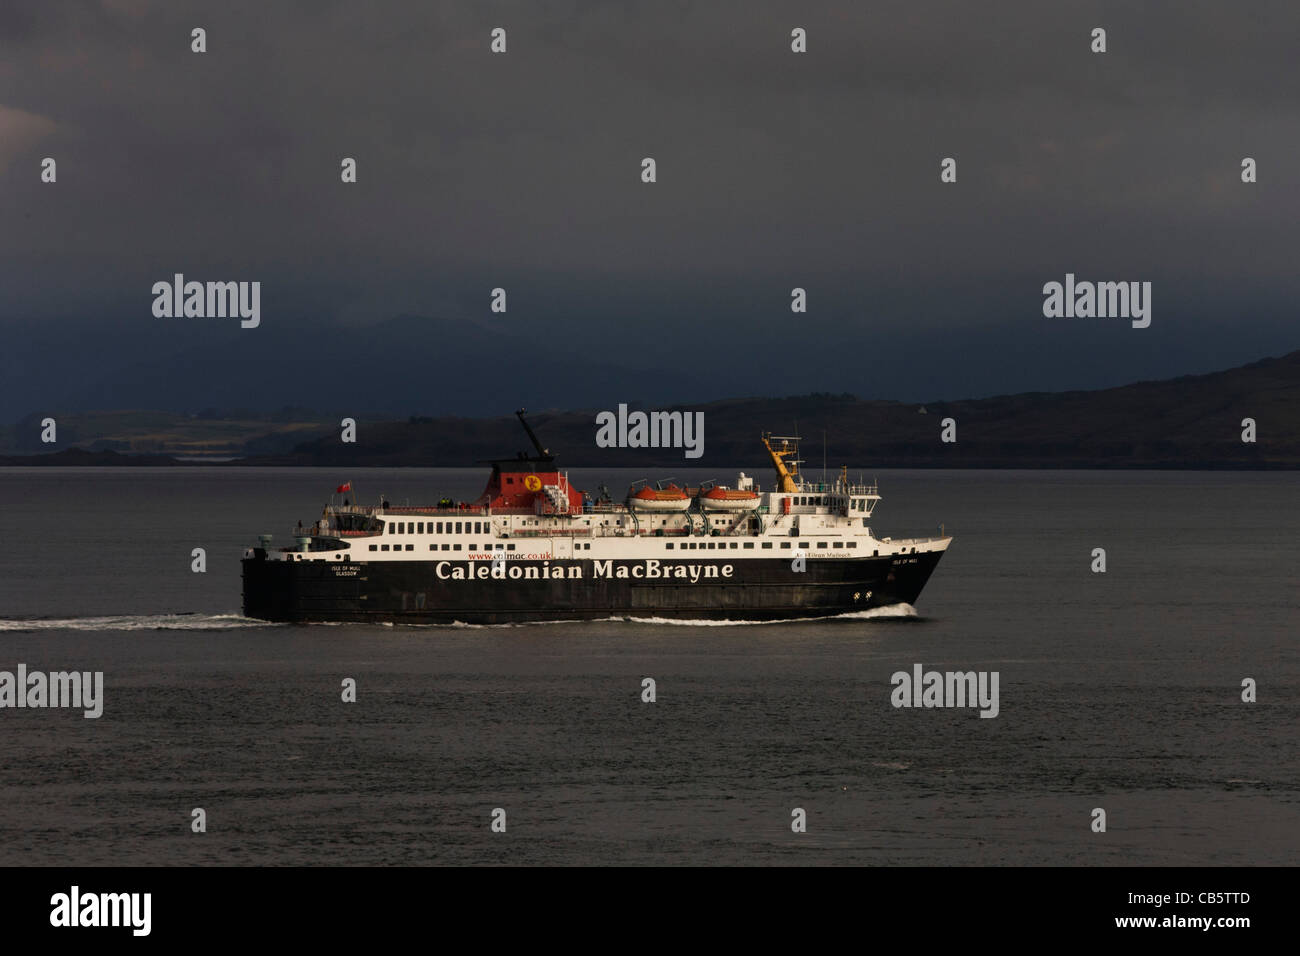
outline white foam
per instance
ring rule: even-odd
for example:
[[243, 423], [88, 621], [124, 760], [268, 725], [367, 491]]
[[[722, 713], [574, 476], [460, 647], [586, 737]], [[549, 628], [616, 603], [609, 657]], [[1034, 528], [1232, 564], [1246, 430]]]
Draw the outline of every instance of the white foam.
[[94, 631], [191, 630], [198, 631], [227, 630], [278, 626], [273, 623], [232, 613], [222, 614], [180, 614], [124, 615], [66, 618], [0, 619], [0, 632], [24, 632], [54, 630]]
[[916, 618], [918, 614], [914, 607], [908, 604], [893, 605], [839, 614], [766, 620], [675, 619], [671, 618], [630, 616], [610, 618], [606, 620], [634, 623], [679, 626], [712, 627], [775, 625], [813, 621], [891, 619]]
[[646, 617], [630, 615], [591, 619], [571, 619], [527, 622], [510, 622], [494, 624], [473, 624], [460, 621], [432, 624], [397, 622], [381, 622], [382, 626], [410, 628], [484, 629], [533, 627], [564, 624], [621, 623], [695, 627], [718, 627], [776, 625], [811, 621], [905, 619], [918, 617], [918, 612], [909, 603], [892, 605], [839, 614], [768, 620], [679, 619], [650, 616]]

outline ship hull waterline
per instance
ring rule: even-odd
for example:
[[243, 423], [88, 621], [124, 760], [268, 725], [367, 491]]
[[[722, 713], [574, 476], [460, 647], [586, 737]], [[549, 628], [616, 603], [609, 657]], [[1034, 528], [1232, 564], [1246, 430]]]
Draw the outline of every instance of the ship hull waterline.
[[[242, 560], [244, 614], [250, 618], [289, 623], [361, 622], [407, 624], [497, 624], [635, 617], [640, 618], [764, 621], [832, 616], [901, 604], [914, 604], [944, 552], [938, 550], [867, 558], [807, 560], [805, 571], [793, 571], [790, 559], [704, 560], [677, 563], [628, 559], [524, 561], [399, 561], [373, 562], [268, 561], [260, 553]], [[679, 566], [687, 571], [674, 577]]]

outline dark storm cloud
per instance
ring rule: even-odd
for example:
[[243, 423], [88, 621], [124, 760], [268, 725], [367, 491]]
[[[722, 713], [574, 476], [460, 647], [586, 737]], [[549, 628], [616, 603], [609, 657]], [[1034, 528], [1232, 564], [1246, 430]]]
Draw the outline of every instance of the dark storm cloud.
[[[8, 347], [0, 409], [8, 419], [38, 407], [212, 404], [247, 387], [245, 367], [264, 371], [259, 400], [329, 405], [291, 364], [311, 359], [410, 362], [365, 407], [496, 412], [520, 402], [609, 406], [626, 398], [685, 399], [822, 390], [907, 399], [1105, 385], [1140, 377], [1206, 370], [1298, 347], [1290, 304], [1300, 288], [1292, 266], [1300, 147], [1293, 49], [1300, 13], [1294, 4], [1165, 3], [1156, 5], [1040, 3], [185, 3], [112, 0], [100, 3], [8, 3], [0, 11], [0, 315]], [[1155, 321], [1148, 330], [1044, 320], [1039, 288], [1066, 273], [1155, 282]], [[194, 279], [260, 279], [265, 290], [261, 330], [151, 317], [149, 287], [179, 271]], [[465, 345], [482, 375], [480, 391], [390, 348], [428, 355]], [[534, 354], [551, 370], [520, 384], [491, 380], [494, 367], [524, 372]], [[486, 308], [491, 287], [507, 287], [511, 311], [494, 320]], [[1260, 160], [1260, 183], [1242, 186], [1238, 166], [1247, 154]], [[487, 33], [497, 25], [509, 30], [509, 53], [491, 56]], [[1108, 29], [1109, 53], [1093, 56], [1087, 42], [1092, 26]], [[810, 314], [791, 316], [789, 290], [809, 289]], [[941, 157], [958, 158], [958, 184], [938, 183]], [[809, 54], [789, 53], [791, 27], [808, 29]], [[37, 181], [41, 157], [58, 159], [58, 184]], [[341, 157], [358, 159], [359, 183], [339, 183]], [[657, 158], [659, 183], [638, 182], [641, 157]], [[190, 29], [207, 29], [208, 54], [189, 52]]]

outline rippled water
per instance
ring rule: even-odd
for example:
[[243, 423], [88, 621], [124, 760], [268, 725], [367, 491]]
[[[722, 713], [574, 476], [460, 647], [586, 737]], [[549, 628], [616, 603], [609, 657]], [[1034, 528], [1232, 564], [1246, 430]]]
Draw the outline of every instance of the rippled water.
[[[105, 714], [89, 721], [77, 710], [3, 709], [6, 757], [0, 767], [0, 864], [25, 863], [925, 863], [1293, 863], [1300, 846], [1300, 657], [1297, 652], [1296, 478], [1283, 474], [1033, 472], [882, 472], [878, 534], [931, 534], [940, 521], [957, 538], [915, 606], [844, 618], [758, 625], [704, 626], [653, 620], [491, 627], [281, 626], [240, 617], [238, 554], [263, 531], [286, 543], [296, 520], [310, 521], [335, 483], [351, 478], [363, 496], [415, 501], [476, 494], [482, 472], [444, 470], [60, 469], [0, 469], [8, 545], [0, 551], [0, 670], [103, 670]], [[890, 675], [916, 663], [940, 670], [998, 670], [1000, 716], [981, 720], [973, 710], [892, 708]], [[642, 475], [573, 474], [574, 482], [618, 487]], [[192, 808], [207, 810], [208, 833], [190, 833]], [[1258, 703], [1240, 702], [1242, 678], [1258, 681]], [[208, 573], [190, 572], [192, 548], [206, 548]], [[1095, 547], [1107, 549], [1107, 574], [1088, 571]], [[357, 680], [357, 704], [340, 701], [342, 679]], [[793, 808], [807, 810], [807, 833], [790, 832]], [[1094, 807], [1107, 810], [1107, 833], [1090, 831]], [[489, 831], [495, 807], [506, 809], [507, 833]], [[640, 701], [645, 677], [656, 681], [656, 703]]]

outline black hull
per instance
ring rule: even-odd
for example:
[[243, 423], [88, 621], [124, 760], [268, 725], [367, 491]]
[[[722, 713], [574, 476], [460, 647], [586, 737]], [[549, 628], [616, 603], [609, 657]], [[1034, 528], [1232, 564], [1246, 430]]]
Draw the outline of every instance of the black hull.
[[[277, 622], [389, 622], [401, 624], [500, 624], [623, 617], [761, 621], [827, 616], [916, 601], [943, 551], [869, 559], [808, 559], [805, 572], [793, 572], [789, 559], [753, 559], [738, 561], [651, 562], [636, 560], [510, 561], [492, 573], [490, 562], [400, 561], [343, 564], [320, 561], [267, 561], [260, 553], [243, 561], [244, 615]], [[668, 576], [682, 566], [696, 579]], [[463, 578], [449, 577], [459, 569]]]

